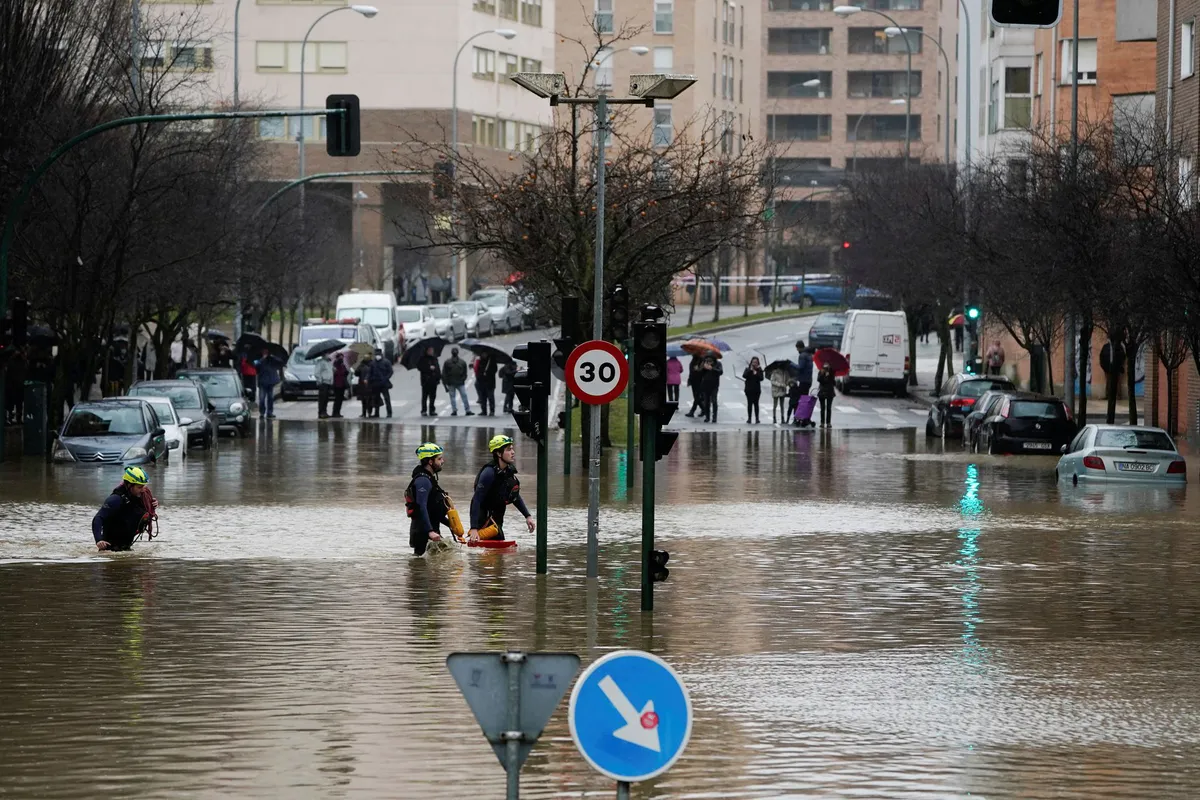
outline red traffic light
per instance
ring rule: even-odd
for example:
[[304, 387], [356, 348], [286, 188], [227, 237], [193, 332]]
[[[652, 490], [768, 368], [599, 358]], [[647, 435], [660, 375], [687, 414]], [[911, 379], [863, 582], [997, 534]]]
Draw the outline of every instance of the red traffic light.
[[843, 249], [848, 249], [851, 247], [851, 243], [848, 241], [843, 241], [842, 246]]

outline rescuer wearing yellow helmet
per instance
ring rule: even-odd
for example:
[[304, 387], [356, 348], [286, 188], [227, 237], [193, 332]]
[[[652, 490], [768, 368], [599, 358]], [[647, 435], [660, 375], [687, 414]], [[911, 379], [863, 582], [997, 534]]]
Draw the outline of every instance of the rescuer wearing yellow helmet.
[[130, 549], [137, 535], [147, 529], [157, 504], [148, 490], [149, 477], [142, 467], [132, 466], [125, 469], [122, 482], [103, 503], [92, 521], [93, 536], [98, 550], [122, 551]]
[[430, 541], [441, 541], [440, 524], [450, 524], [446, 514], [451, 506], [445, 491], [439, 486], [438, 473], [443, 469], [445, 461], [443, 448], [435, 443], [427, 442], [415, 449], [420, 464], [414, 469], [410, 483], [405, 491], [406, 512], [410, 520], [410, 545], [417, 556], [424, 555]]
[[507, 505], [513, 504], [524, 517], [530, 532], [535, 530], [535, 523], [520, 495], [520, 487], [515, 466], [515, 453], [514, 440], [506, 435], [500, 434], [492, 437], [488, 445], [493, 459], [481, 468], [477, 476], [471, 506], [470, 520], [471, 528], [468, 534], [471, 539], [504, 539], [503, 520]]

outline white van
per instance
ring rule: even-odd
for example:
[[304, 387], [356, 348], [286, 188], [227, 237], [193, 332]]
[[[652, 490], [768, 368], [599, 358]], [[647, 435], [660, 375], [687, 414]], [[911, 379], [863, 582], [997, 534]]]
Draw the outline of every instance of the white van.
[[394, 361], [404, 350], [404, 336], [396, 317], [396, 300], [393, 292], [362, 292], [352, 289], [350, 293], [340, 295], [337, 300], [335, 318], [339, 320], [356, 319], [374, 327], [383, 343], [384, 354], [387, 358]]
[[840, 351], [850, 364], [849, 374], [839, 379], [839, 386], [846, 395], [856, 388], [891, 391], [899, 397], [907, 394], [907, 380], [910, 368], [908, 353], [908, 330], [906, 314], [902, 311], [848, 310]]

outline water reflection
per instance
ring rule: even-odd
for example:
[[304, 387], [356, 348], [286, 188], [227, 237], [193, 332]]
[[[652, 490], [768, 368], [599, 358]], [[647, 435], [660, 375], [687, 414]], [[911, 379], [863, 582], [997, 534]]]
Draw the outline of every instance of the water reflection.
[[962, 604], [963, 634], [963, 658], [969, 665], [980, 666], [986, 659], [986, 649], [980, 644], [977, 633], [980, 618], [978, 596], [980, 590], [979, 561], [979, 539], [981, 532], [977, 522], [984, 512], [984, 507], [979, 495], [980, 485], [977, 466], [973, 464], [967, 467], [964, 494], [959, 504], [965, 525], [958, 530], [960, 545], [957, 567], [963, 571]]

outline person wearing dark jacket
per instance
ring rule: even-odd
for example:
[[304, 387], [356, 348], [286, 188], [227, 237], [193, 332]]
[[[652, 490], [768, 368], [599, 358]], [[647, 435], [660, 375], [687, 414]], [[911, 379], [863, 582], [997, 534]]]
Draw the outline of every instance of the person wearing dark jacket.
[[418, 446], [416, 453], [421, 463], [413, 471], [411, 480], [404, 494], [407, 515], [410, 519], [410, 544], [416, 556], [423, 556], [430, 542], [441, 541], [440, 525], [449, 524], [448, 511], [450, 506], [445, 491], [439, 486], [438, 475], [443, 468], [445, 461], [443, 448], [431, 441]]
[[258, 398], [260, 415], [265, 418], [274, 418], [273, 408], [274, 390], [280, 381], [280, 372], [284, 363], [278, 358], [270, 354], [267, 350], [263, 350], [261, 357], [253, 363], [257, 373], [257, 378], [259, 394]]
[[458, 416], [457, 401], [460, 396], [466, 416], [473, 416], [465, 386], [468, 375], [468, 364], [459, 357], [459, 351], [456, 347], [451, 349], [451, 356], [442, 364], [442, 381], [450, 397], [451, 405], [451, 416]]
[[392, 417], [392, 406], [390, 397], [391, 379], [393, 375], [393, 368], [391, 362], [384, 358], [382, 350], [377, 349], [369, 366], [368, 379], [368, 392], [372, 399], [371, 405], [373, 409], [372, 416], [379, 417], [379, 410], [386, 403], [387, 417]]
[[123, 481], [104, 502], [92, 521], [92, 532], [98, 550], [120, 551], [129, 550], [138, 533], [149, 530], [157, 503], [148, 492], [148, 476], [141, 467], [128, 467], [124, 472]]
[[813, 380], [814, 365], [813, 364], [813, 352], [811, 348], [807, 348], [802, 340], [796, 342], [796, 348], [798, 352], [797, 363], [798, 367], [796, 379], [800, 387], [800, 394], [805, 395], [810, 392]]
[[693, 395], [693, 404], [689, 412], [684, 416], [693, 417], [698, 409], [702, 409], [704, 405], [704, 400], [701, 385], [701, 373], [704, 360], [699, 356], [693, 356], [689, 364], [687, 384], [691, 390]]
[[354, 370], [357, 381], [355, 388], [356, 393], [361, 404], [361, 417], [369, 417], [374, 408], [374, 399], [369, 390], [371, 366], [373, 362], [369, 359], [360, 359]]
[[835, 375], [832, 365], [827, 364], [817, 373], [818, 392], [817, 396], [820, 408], [820, 426], [826, 428], [831, 427], [832, 405], [836, 394], [835, 387]]
[[723, 370], [719, 360], [710, 356], [704, 359], [699, 381], [703, 400], [702, 410], [705, 416], [705, 422], [717, 423], [718, 419], [718, 396], [720, 380]]
[[343, 401], [349, 387], [349, 371], [342, 353], [335, 353], [333, 365], [333, 401], [332, 418], [342, 418], [341, 410]]
[[495, 415], [494, 396], [498, 366], [494, 356], [486, 352], [475, 361], [476, 386], [482, 416], [491, 416]]
[[759, 402], [761, 395], [761, 387], [765, 376], [759, 358], [753, 357], [743, 374], [743, 379], [745, 383], [744, 391], [747, 399], [747, 423], [752, 423], [752, 417], [754, 423], [759, 423]]
[[425, 353], [418, 361], [417, 367], [420, 376], [421, 394], [421, 416], [437, 416], [436, 405], [437, 388], [442, 379], [442, 371], [433, 347], [427, 347]]
[[501, 387], [504, 398], [502, 411], [505, 413], [511, 413], [513, 409], [513, 403], [515, 391], [514, 378], [517, 371], [515, 364], [506, 363], [503, 367], [501, 367], [498, 374], [501, 380]]
[[536, 527], [534, 520], [520, 495], [520, 487], [515, 466], [515, 452], [514, 441], [511, 437], [501, 434], [493, 437], [488, 444], [493, 459], [481, 468], [476, 478], [470, 513], [470, 529], [467, 534], [472, 540], [479, 539], [481, 530], [494, 525], [498, 531], [493, 539], [504, 540], [503, 522], [507, 505], [513, 505], [524, 517], [529, 531], [533, 532]]

